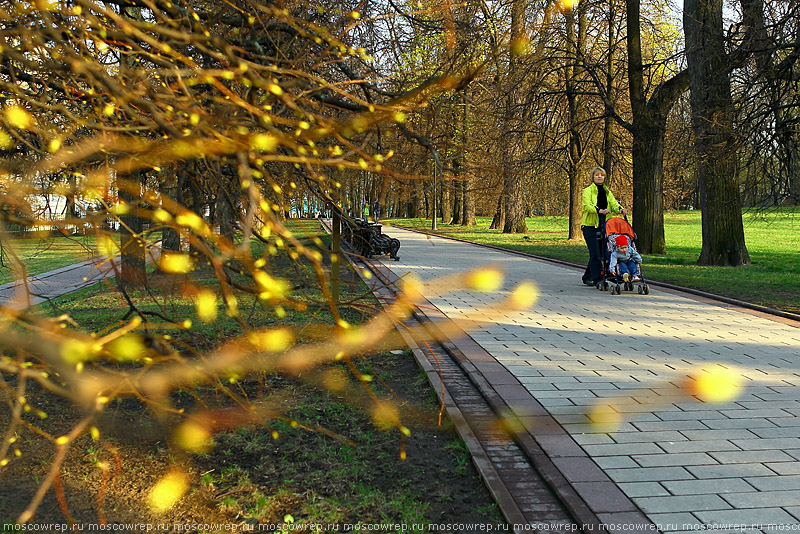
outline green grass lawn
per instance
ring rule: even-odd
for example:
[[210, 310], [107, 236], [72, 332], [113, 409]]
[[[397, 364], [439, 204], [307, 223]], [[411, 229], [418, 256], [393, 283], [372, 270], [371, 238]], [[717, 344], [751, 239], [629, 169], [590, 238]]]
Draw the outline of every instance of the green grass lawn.
[[15, 256], [25, 264], [28, 276], [43, 273], [75, 263], [91, 259], [96, 255], [95, 242], [95, 236], [57, 237], [49, 236], [43, 237], [12, 238], [9, 242], [3, 241], [2, 263], [0, 267], [0, 283], [6, 283], [19, 278], [22, 274]]
[[[666, 255], [645, 255], [642, 269], [647, 279], [701, 290], [787, 311], [800, 312], [800, 209], [786, 208], [744, 213], [744, 225], [746, 241], [752, 264], [738, 268], [697, 266], [696, 262], [701, 250], [701, 215], [699, 211], [665, 212]], [[440, 224], [438, 233], [465, 240], [493, 245], [585, 265], [588, 255], [584, 241], [568, 241], [568, 218], [539, 216], [527, 219], [528, 234], [504, 234], [498, 230], [488, 230], [491, 217], [479, 217], [477, 227], [465, 227]], [[430, 221], [422, 219], [391, 219], [386, 223], [430, 232]]]

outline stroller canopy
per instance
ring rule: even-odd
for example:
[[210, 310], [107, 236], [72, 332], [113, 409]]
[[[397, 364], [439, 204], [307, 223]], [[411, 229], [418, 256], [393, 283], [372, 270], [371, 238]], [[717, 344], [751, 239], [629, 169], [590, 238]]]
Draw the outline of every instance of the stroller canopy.
[[616, 234], [629, 236], [633, 241], [637, 238], [630, 224], [624, 218], [611, 218], [606, 221], [606, 234], [609, 235]]

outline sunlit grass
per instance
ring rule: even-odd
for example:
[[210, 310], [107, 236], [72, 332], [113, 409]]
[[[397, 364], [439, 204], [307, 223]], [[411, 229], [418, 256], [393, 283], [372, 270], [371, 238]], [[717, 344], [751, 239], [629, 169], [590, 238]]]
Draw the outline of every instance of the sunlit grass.
[[0, 264], [0, 283], [5, 283], [18, 279], [22, 274], [15, 256], [24, 263], [28, 276], [39, 274], [91, 259], [96, 256], [95, 236], [79, 236], [75, 237], [49, 236], [13, 238], [3, 242], [2, 266]]
[[[776, 209], [744, 212], [744, 225], [746, 241], [752, 264], [738, 268], [700, 266], [696, 264], [702, 245], [701, 215], [699, 211], [665, 212], [666, 255], [644, 255], [643, 272], [648, 279], [701, 290], [766, 306], [800, 313], [800, 209], [793, 208]], [[536, 216], [527, 219], [528, 234], [504, 234], [498, 230], [489, 230], [491, 217], [479, 217], [477, 227], [467, 227], [439, 224], [439, 233], [468, 241], [488, 244], [583, 265], [588, 258], [584, 240], [568, 241], [568, 221], [566, 217]], [[430, 221], [422, 219], [391, 219], [387, 223], [426, 231], [430, 231]], [[576, 284], [581, 281], [576, 272]]]

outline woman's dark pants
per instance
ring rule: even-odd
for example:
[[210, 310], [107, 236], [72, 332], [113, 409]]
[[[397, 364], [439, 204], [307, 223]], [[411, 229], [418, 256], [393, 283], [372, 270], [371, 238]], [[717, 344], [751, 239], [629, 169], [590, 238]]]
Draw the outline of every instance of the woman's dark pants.
[[596, 284], [601, 281], [602, 272], [603, 256], [599, 242], [598, 233], [599, 229], [591, 226], [581, 226], [582, 230], [589, 252], [590, 258], [583, 276], [583, 282], [587, 283], [591, 282]]

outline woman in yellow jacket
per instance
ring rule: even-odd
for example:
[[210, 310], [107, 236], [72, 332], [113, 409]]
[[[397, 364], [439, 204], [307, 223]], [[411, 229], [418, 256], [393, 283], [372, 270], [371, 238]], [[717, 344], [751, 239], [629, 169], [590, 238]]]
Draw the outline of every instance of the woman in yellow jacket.
[[591, 172], [592, 184], [584, 189], [582, 195], [582, 214], [581, 227], [590, 255], [589, 262], [582, 278], [584, 284], [591, 286], [598, 286], [602, 281], [603, 250], [601, 245], [605, 239], [605, 227], [606, 215], [613, 213], [620, 213], [627, 216], [627, 210], [621, 207], [609, 189], [604, 184], [606, 172], [603, 168], [595, 167]]

